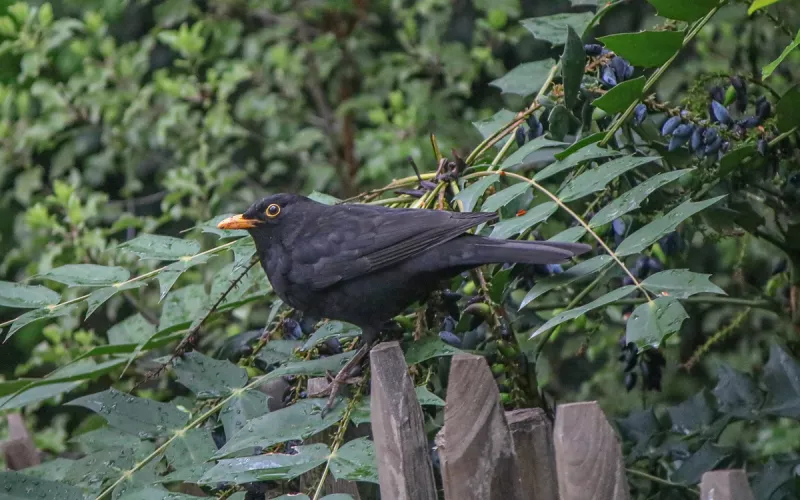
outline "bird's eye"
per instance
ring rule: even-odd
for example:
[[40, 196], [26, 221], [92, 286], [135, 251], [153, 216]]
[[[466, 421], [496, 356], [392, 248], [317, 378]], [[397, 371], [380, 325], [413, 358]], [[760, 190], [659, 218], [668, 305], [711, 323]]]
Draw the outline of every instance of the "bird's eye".
[[279, 205], [275, 204], [270, 204], [266, 210], [265, 212], [268, 217], [272, 218], [277, 217], [280, 213], [281, 209]]

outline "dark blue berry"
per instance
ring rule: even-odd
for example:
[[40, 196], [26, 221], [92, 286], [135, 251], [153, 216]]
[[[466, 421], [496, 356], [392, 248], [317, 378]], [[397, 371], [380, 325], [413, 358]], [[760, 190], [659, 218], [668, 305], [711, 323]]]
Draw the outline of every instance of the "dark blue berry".
[[634, 124], [638, 126], [642, 124], [648, 115], [648, 111], [646, 105], [640, 102], [634, 109]]
[[739, 112], [744, 112], [747, 106], [747, 89], [745, 84], [742, 78], [738, 76], [731, 76], [730, 81], [736, 93], [736, 102], [737, 108]]
[[715, 141], [718, 137], [718, 132], [713, 128], [709, 128], [704, 130], [703, 137], [703, 143], [707, 145]]
[[787, 269], [787, 260], [785, 259], [780, 259], [775, 265], [773, 268], [772, 274], [779, 274], [785, 272]]
[[716, 100], [711, 102], [714, 120], [715, 120], [725, 125], [732, 125], [732, 120], [728, 112], [724, 105], [716, 101]]
[[559, 264], [546, 264], [547, 267], [550, 274], [559, 274], [563, 272], [563, 267]]
[[634, 372], [626, 372], [624, 379], [624, 384], [627, 391], [629, 392], [636, 386], [637, 378], [637, 374]]
[[288, 318], [283, 321], [282, 327], [283, 331], [283, 338], [291, 340], [298, 340], [303, 336], [303, 332], [299, 323], [293, 319]]
[[682, 137], [676, 136], [678, 135], [673, 135], [670, 140], [668, 147], [668, 152], [672, 152], [680, 148], [684, 145], [689, 141], [689, 136]]
[[663, 270], [663, 265], [660, 260], [654, 257], [650, 257], [648, 260], [648, 267], [651, 272], [658, 272]]
[[681, 124], [681, 118], [677, 116], [668, 118], [662, 126], [661, 132], [662, 136], [667, 136], [673, 133], [676, 128]]
[[725, 102], [724, 101], [724, 93], [723, 89], [719, 86], [714, 86], [710, 91], [710, 95], [712, 99], [713, 100], [719, 103]]
[[750, 129], [760, 125], [761, 119], [757, 116], [750, 116], [752, 117], [747, 117], [738, 121], [737, 121], [736, 125], [744, 129]]
[[619, 218], [612, 220], [612, 228], [615, 234], [618, 235], [623, 235], [625, 232], [626, 226], [624, 220], [620, 218]]
[[759, 139], [757, 142], [757, 149], [760, 155], [764, 157], [767, 155], [768, 145], [767, 141], [764, 139]]
[[701, 147], [703, 140], [703, 134], [705, 129], [701, 127], [697, 127], [692, 134], [691, 139], [690, 146], [693, 151], [697, 151]]
[[462, 343], [461, 339], [453, 333], [448, 331], [440, 331], [439, 334], [440, 339], [447, 344], [456, 347], [460, 347]]
[[456, 325], [456, 321], [450, 316], [446, 316], [443, 321], [442, 324], [442, 331], [453, 332], [455, 329]]
[[585, 53], [589, 56], [600, 56], [603, 50], [603, 46], [599, 44], [585, 44], [584, 49]]
[[338, 338], [334, 337], [326, 339], [324, 343], [327, 349], [330, 354], [339, 354], [343, 352], [341, 344]]
[[634, 70], [633, 66], [628, 63], [628, 61], [621, 57], [617, 56], [612, 59], [609, 63], [609, 65], [614, 71], [616, 78], [616, 82], [622, 82], [630, 78], [633, 74]]
[[515, 135], [515, 139], [518, 146], [520, 147], [524, 145], [526, 140], [524, 128], [521, 126], [516, 129]]
[[762, 96], [756, 103], [756, 114], [762, 122], [771, 116], [771, 104], [766, 98]]
[[721, 137], [717, 136], [715, 140], [704, 148], [704, 155], [709, 156], [718, 152], [722, 146], [723, 141]]
[[615, 72], [610, 66], [605, 66], [602, 71], [601, 76], [601, 80], [606, 84], [611, 87], [617, 86], [618, 81]]
[[695, 126], [692, 124], [681, 124], [672, 132], [675, 137], [685, 138], [689, 138], [695, 130]]

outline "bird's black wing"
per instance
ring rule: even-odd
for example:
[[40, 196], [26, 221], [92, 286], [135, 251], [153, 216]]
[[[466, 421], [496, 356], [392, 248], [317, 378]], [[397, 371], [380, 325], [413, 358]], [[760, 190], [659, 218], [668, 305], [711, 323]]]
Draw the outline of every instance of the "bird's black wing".
[[306, 226], [301, 233], [296, 233], [292, 246], [292, 264], [289, 278], [293, 283], [306, 285], [317, 290], [400, 262], [453, 239], [480, 224], [498, 218], [495, 213], [461, 213], [431, 210], [403, 209], [392, 209], [363, 205], [342, 205], [335, 207], [327, 207], [316, 220]]

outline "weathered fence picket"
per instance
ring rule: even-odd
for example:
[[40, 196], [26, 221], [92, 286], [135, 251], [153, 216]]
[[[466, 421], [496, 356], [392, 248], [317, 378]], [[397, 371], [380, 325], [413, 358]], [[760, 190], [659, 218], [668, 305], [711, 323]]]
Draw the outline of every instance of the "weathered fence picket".
[[707, 472], [702, 476], [700, 500], [755, 500], [754, 494], [749, 486], [745, 472], [739, 468], [734, 470], [720, 470]]

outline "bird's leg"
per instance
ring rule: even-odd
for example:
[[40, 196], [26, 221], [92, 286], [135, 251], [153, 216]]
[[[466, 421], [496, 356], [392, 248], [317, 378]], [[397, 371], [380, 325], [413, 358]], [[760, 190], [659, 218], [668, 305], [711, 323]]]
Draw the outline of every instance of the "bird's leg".
[[358, 366], [371, 349], [373, 342], [365, 342], [358, 350], [355, 354], [345, 365], [331, 381], [328, 389], [330, 393], [328, 400], [325, 407], [322, 412], [323, 419], [327, 413], [331, 411], [335, 405], [335, 401], [341, 386], [346, 384], [349, 378], [350, 372], [354, 367]]

